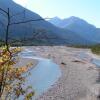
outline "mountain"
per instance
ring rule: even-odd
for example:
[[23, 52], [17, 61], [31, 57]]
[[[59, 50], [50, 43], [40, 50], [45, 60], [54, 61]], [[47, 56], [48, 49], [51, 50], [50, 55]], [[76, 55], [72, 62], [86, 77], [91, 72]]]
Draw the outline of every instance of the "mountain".
[[51, 19], [47, 21], [49, 22], [55, 25], [55, 26], [59, 25], [62, 21], [63, 20], [58, 17], [53, 17], [55, 18], [51, 18]]
[[100, 29], [96, 28], [95, 26], [90, 24], [84, 20], [77, 17], [72, 16], [72, 17], [64, 19], [59, 23], [58, 24], [53, 22], [55, 21], [53, 19], [48, 21], [55, 24], [53, 25], [55, 25], [60, 28], [66, 29], [76, 33], [87, 40], [92, 41], [94, 41], [96, 43], [100, 43]]
[[[13, 43], [14, 43], [19, 40], [20, 41], [19, 44], [21, 43], [25, 45], [33, 45], [37, 44], [42, 45], [73, 45], [80, 44], [85, 45], [94, 43], [93, 41], [89, 40], [89, 41], [82, 37], [76, 33], [72, 31], [65, 29], [59, 28], [57, 27], [45, 20], [40, 20], [42, 21], [36, 21], [28, 23], [15, 25], [11, 25], [9, 31], [9, 41], [12, 41], [13, 39]], [[10, 18], [10, 21], [12, 23], [14, 23], [22, 21], [37, 19], [44, 19], [41, 16], [21, 6], [17, 4], [11, 0], [0, 0], [0, 8], [4, 9], [6, 12], [8, 7], [10, 11], [11, 20]], [[5, 35], [5, 27], [7, 23], [7, 19], [5, 14], [0, 14], [0, 39], [4, 39]], [[37, 32], [37, 34], [34, 40], [34, 36]]]

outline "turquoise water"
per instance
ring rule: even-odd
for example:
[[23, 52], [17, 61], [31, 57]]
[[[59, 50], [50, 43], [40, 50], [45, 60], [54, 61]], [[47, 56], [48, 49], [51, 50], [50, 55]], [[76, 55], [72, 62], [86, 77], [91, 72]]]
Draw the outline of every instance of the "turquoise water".
[[27, 51], [24, 51], [19, 55], [23, 58], [28, 58], [35, 59], [39, 61], [35, 68], [34, 68], [30, 71], [31, 75], [29, 76], [28, 76], [26, 84], [32, 85], [32, 86], [35, 91], [35, 95], [33, 99], [37, 98], [38, 96], [45, 92], [53, 85], [54, 85], [54, 83], [58, 80], [61, 75], [61, 72], [60, 67], [51, 60], [50, 59], [46, 59], [39, 57], [35, 56], [34, 52], [26, 50]]
[[100, 68], [100, 59], [92, 59], [92, 63], [96, 65], [97, 68]]
[[75, 57], [79, 57], [77, 58], [84, 60], [88, 60], [89, 59], [90, 61], [91, 57], [87, 54], [85, 53], [87, 52], [81, 52], [77, 53], [77, 56]]
[[91, 63], [96, 65], [97, 68], [100, 68], [100, 59], [93, 58], [89, 56], [89, 55], [84, 52], [80, 52], [78, 55], [78, 58], [83, 59], [81, 60], [87, 59], [88, 60], [89, 59]]

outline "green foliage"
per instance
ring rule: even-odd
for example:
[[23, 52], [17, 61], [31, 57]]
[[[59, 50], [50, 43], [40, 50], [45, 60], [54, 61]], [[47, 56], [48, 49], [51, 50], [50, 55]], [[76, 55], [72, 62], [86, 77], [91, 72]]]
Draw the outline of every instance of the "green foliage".
[[91, 45], [72, 45], [68, 47], [80, 48], [85, 48], [83, 49], [91, 48], [93, 46]]
[[100, 44], [96, 45], [95, 45], [91, 47], [91, 51], [95, 54], [100, 54]]
[[95, 54], [100, 54], [100, 44], [96, 44], [98, 45], [92, 45], [88, 46], [82, 45], [75, 45], [70, 47], [73, 47], [78, 48], [91, 49], [91, 51]]
[[91, 46], [87, 45], [89, 46], [83, 45], [75, 45], [69, 47], [81, 48], [87, 49], [91, 49], [92, 53], [96, 54], [100, 54], [100, 44], [96, 44], [98, 45], [89, 45]]

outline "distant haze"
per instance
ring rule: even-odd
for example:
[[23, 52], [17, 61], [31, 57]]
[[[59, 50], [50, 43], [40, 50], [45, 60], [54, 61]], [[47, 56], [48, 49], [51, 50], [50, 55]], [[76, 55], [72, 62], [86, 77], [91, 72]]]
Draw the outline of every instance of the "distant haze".
[[[17, 45], [92, 45], [100, 43], [100, 29], [88, 23], [84, 19], [84, 18], [82, 19], [78, 17], [73, 16], [69, 18], [63, 20], [58, 17], [55, 17], [55, 18], [51, 20], [58, 25], [57, 26], [59, 25], [59, 27], [57, 27], [49, 22], [45, 20], [38, 21], [34, 21], [30, 23], [23, 24], [17, 25], [12, 25], [9, 30], [9, 42], [12, 42], [15, 44], [17, 43]], [[39, 19], [41, 18], [41, 16], [33, 11], [33, 12], [29, 10], [24, 8], [25, 7], [27, 7], [27, 5], [24, 5], [28, 2], [26, 1], [20, 2], [20, 5], [22, 2], [24, 7], [23, 7], [15, 3], [11, 0], [0, 0], [0, 7], [5, 10], [7, 10], [8, 7], [10, 9], [10, 13], [13, 17], [11, 19], [11, 23], [14, 23], [26, 20]], [[1, 13], [0, 15], [1, 22], [0, 27], [0, 39], [3, 40], [4, 40], [5, 36], [5, 29], [4, 25], [8, 24], [7, 23], [7, 20], [6, 20], [4, 15], [3, 17]], [[12, 41], [14, 40], [19, 41], [17, 42], [15, 43], [15, 41], [14, 42]], [[49, 10], [48, 13], [46, 14], [49, 14]], [[18, 12], [19, 12], [21, 13], [19, 14]], [[18, 13], [18, 14], [16, 15], [16, 13]], [[12, 15], [15, 15], [17, 16], [14, 16]], [[24, 12], [25, 9], [25, 14]], [[32, 5], [31, 3], [30, 5]], [[60, 27], [62, 28], [59, 28]]]
[[66, 18], [72, 16], [76, 16], [81, 18], [84, 19], [90, 23], [95, 25], [96, 27], [100, 27], [100, 12], [99, 14], [100, 8], [100, 0], [13, 0], [20, 4], [37, 13], [43, 17], [53, 17], [57, 16], [61, 18]]

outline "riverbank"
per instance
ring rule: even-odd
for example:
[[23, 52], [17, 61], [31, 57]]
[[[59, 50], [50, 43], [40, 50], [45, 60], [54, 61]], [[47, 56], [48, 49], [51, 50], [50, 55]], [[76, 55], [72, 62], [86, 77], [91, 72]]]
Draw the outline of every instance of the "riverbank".
[[96, 83], [96, 81], [98, 74], [97, 70], [95, 70], [95, 65], [94, 65], [88, 61], [77, 58], [76, 54], [80, 53], [81, 52], [85, 52], [87, 53], [91, 50], [87, 49], [82, 49], [72, 48], [64, 46], [39, 46], [35, 47], [31, 47], [31, 49], [35, 50], [38, 54], [39, 55], [45, 58], [47, 58], [51, 59], [59, 65], [62, 71], [62, 76], [56, 84], [52, 86], [52, 88], [45, 93], [36, 100], [96, 100], [97, 98], [95, 92], [96, 91], [97, 93], [97, 89], [94, 88]]
[[[37, 60], [38, 62], [38, 63], [35, 67], [34, 69], [34, 66], [32, 70], [30, 70], [30, 74], [32, 74], [28, 77], [27, 78], [26, 85], [28, 85], [28, 84], [32, 86], [35, 92], [35, 94], [33, 98], [31, 99], [35, 100], [40, 95], [44, 92], [48, 90], [50, 88], [51, 88], [52, 85], [58, 80], [61, 75], [61, 71], [58, 65], [53, 62], [52, 60], [44, 58], [45, 57], [42, 57], [39, 55], [38, 54], [35, 50], [33, 50], [29, 47], [24, 48], [23, 46], [23, 50], [19, 55], [19, 57], [21, 57], [23, 61], [23, 58], [25, 58], [29, 60], [29, 61], [26, 62], [30, 62], [30, 59], [27, 58], [30, 58], [34, 60]], [[21, 60], [20, 60], [22, 64], [23, 64]], [[21, 65], [20, 62], [19, 65]], [[52, 76], [51, 74], [52, 72]]]
[[32, 68], [35, 68], [38, 63], [38, 61], [34, 59], [28, 58], [23, 58], [19, 57], [17, 61], [17, 64], [14, 66], [21, 67], [26, 66], [28, 64], [32, 64]]

